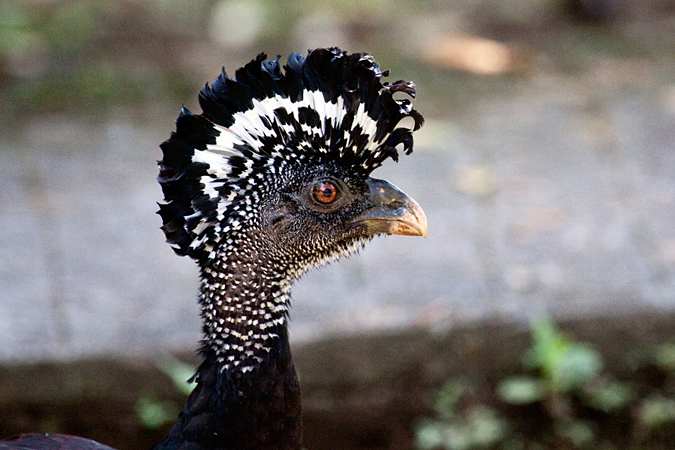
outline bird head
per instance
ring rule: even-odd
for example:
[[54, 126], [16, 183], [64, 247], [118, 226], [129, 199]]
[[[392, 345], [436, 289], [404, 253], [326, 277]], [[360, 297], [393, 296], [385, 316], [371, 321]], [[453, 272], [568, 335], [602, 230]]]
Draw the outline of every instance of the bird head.
[[406, 155], [413, 151], [412, 133], [423, 124], [423, 117], [414, 109], [408, 98], [393, 98], [396, 92], [415, 98], [414, 84], [409, 82], [382, 83], [389, 71], [382, 72], [372, 57], [365, 53], [348, 54], [337, 48], [313, 50], [305, 57], [293, 53], [282, 69], [278, 60], [267, 60], [264, 53], [237, 71], [232, 79], [224, 72], [200, 93], [201, 115], [195, 115], [183, 107], [171, 138], [162, 144], [163, 155], [158, 178], [166, 198], [159, 210], [167, 240], [178, 254], [192, 256], [204, 267], [228, 253], [239, 251], [241, 240], [251, 242], [267, 258], [286, 261], [292, 276], [297, 276], [309, 267], [319, 265], [352, 251], [377, 234], [427, 235], [426, 217], [416, 202], [388, 182], [370, 177], [371, 172], [389, 158], [397, 160], [400, 148]]

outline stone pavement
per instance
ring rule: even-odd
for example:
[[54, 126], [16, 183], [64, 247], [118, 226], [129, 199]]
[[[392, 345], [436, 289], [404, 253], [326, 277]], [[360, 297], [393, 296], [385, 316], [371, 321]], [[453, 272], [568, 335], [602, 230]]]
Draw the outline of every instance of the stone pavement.
[[[307, 275], [293, 290], [291, 333], [295, 342], [345, 333], [382, 331], [413, 327], [443, 329], [490, 318], [521, 322], [544, 312], [558, 316], [624, 314], [639, 310], [661, 311], [675, 309], [675, 75], [657, 84], [588, 84], [562, 75], [514, 85], [514, 91], [482, 98], [470, 107], [431, 119], [418, 136], [415, 153], [376, 171], [375, 176], [389, 180], [417, 199], [428, 215], [429, 239], [393, 236], [374, 240], [360, 255]], [[33, 118], [22, 132], [0, 143], [0, 360], [65, 359], [94, 354], [148, 354], [163, 349], [194, 349], [201, 333], [196, 300], [197, 272], [191, 260], [177, 257], [163, 240], [155, 204], [162, 196], [155, 181], [159, 142], [169, 135], [172, 113], [158, 127], [115, 118], [101, 124], [70, 117]]]

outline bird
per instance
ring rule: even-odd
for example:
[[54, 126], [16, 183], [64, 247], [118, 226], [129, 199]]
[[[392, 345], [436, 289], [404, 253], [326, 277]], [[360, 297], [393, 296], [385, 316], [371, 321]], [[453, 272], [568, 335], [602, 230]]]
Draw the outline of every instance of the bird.
[[[423, 125], [424, 117], [412, 106], [416, 85], [407, 81], [385, 82], [387, 75], [369, 53], [349, 53], [336, 47], [291, 54], [282, 68], [279, 56], [268, 60], [264, 52], [237, 70], [231, 79], [225, 71], [199, 92], [200, 115], [182, 108], [169, 139], [162, 143], [158, 180], [165, 198], [159, 205], [163, 233], [176, 254], [194, 259], [199, 267], [201, 283], [198, 296], [203, 327], [200, 351], [202, 361], [192, 379], [196, 384], [170, 433], [152, 450], [298, 450], [302, 448], [301, 392], [291, 353], [288, 326], [291, 285], [307, 271], [358, 251], [371, 239], [383, 233], [427, 237], [427, 218], [418, 203], [391, 183], [369, 176], [387, 159], [398, 161], [399, 151], [407, 155], [413, 151], [413, 133]], [[0, 442], [0, 450], [40, 448], [108, 449], [100, 444], [86, 446], [81, 437], [71, 446], [66, 436], [52, 436], [53, 445], [30, 446], [30, 440], [45, 440], [44, 435], [29, 435]]]

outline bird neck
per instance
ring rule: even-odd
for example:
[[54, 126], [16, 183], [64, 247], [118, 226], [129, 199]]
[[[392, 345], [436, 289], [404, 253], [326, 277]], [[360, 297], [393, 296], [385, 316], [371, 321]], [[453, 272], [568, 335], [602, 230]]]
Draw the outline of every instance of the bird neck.
[[225, 449], [230, 450], [299, 450], [302, 442], [302, 423], [299, 385], [292, 359], [287, 328], [287, 316], [290, 280], [272, 268], [284, 267], [266, 256], [252, 239], [232, 239], [240, 244], [237, 248], [222, 252], [208, 264], [202, 264], [202, 281], [200, 298], [205, 335], [202, 350], [204, 359], [195, 376], [197, 384], [181, 413], [178, 422], [160, 445], [154, 450], [175, 450], [185, 448], [197, 450]]
[[255, 234], [233, 240], [238, 243], [237, 248], [226, 248], [210, 263], [202, 266], [202, 281], [200, 299], [202, 314], [205, 346], [215, 354], [218, 365], [222, 371], [239, 372], [253, 372], [261, 364], [268, 360], [273, 349], [283, 344], [279, 332], [280, 328], [286, 331], [291, 279], [282, 269], [289, 265], [271, 258], [266, 251], [264, 241]]
[[223, 370], [218, 356], [209, 348], [203, 349], [204, 360], [195, 374], [197, 384], [180, 414], [177, 422], [165, 438], [154, 450], [300, 450], [302, 446], [302, 426], [300, 390], [290, 351], [289, 341], [285, 326], [280, 326], [275, 330], [278, 334], [278, 344], [270, 350], [267, 360], [259, 364], [254, 371], [245, 373], [237, 370]]

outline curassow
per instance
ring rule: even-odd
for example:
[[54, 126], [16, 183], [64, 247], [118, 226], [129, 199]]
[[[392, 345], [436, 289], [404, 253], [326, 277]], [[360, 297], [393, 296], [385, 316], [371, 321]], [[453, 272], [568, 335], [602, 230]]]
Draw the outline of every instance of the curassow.
[[[184, 108], [176, 121], [176, 131], [161, 146], [163, 153], [158, 180], [166, 197], [159, 210], [166, 238], [178, 254], [195, 258], [201, 270], [200, 302], [204, 336], [201, 349], [203, 360], [194, 377], [196, 385], [172, 430], [154, 450], [273, 450], [300, 449], [302, 445], [300, 390], [291, 355], [287, 325], [290, 285], [306, 271], [357, 250], [377, 234], [427, 235], [426, 217], [417, 203], [390, 183], [368, 176], [388, 158], [398, 159], [397, 145], [408, 155], [413, 147], [412, 134], [424, 121], [408, 99], [394, 98], [396, 92], [415, 97], [412, 82], [382, 83], [388, 71], [382, 72], [372, 57], [365, 53], [348, 54], [337, 48], [312, 50], [306, 57], [293, 53], [284, 67], [262, 54], [229, 77], [224, 73], [200, 92], [199, 101], [203, 114], [195, 115]], [[30, 434], [0, 442], [0, 449], [61, 448], [109, 448], [81, 438]], [[399, 122], [411, 117], [407, 126]]]

